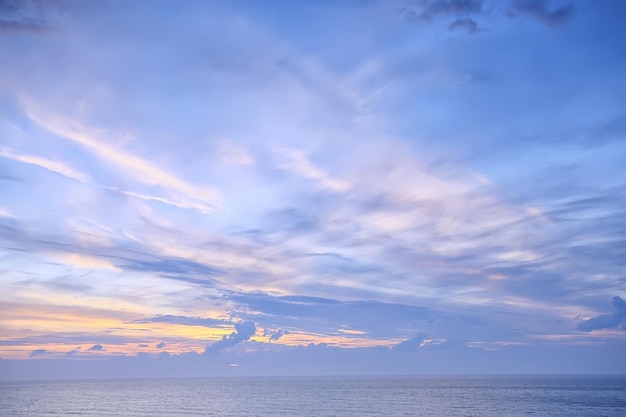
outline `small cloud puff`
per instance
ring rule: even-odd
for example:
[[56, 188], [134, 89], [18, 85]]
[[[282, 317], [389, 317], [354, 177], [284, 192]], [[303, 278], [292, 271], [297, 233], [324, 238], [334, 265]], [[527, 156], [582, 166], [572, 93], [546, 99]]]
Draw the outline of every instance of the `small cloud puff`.
[[48, 354], [46, 353], [50, 353], [47, 350], [43, 349], [36, 349], [31, 352], [30, 357], [33, 357]]
[[90, 351], [104, 351], [106, 350], [103, 346], [99, 344], [96, 344], [92, 346], [87, 350]]
[[83, 347], [79, 346], [74, 349], [73, 349], [65, 354], [66, 357], [72, 357], [79, 353], [82, 348]]
[[283, 336], [289, 334], [289, 332], [285, 330], [281, 329], [277, 330], [264, 329], [263, 333], [263, 337], [264, 336], [268, 337], [269, 342], [278, 340]]

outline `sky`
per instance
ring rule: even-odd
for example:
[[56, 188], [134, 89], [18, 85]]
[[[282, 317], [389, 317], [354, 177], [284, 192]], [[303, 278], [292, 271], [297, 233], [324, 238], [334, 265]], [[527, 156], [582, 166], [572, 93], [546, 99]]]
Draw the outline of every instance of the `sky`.
[[1, 0], [0, 13], [0, 379], [160, 376], [471, 373], [626, 373], [626, 25], [626, 1], [459, 0], [81, 1]]

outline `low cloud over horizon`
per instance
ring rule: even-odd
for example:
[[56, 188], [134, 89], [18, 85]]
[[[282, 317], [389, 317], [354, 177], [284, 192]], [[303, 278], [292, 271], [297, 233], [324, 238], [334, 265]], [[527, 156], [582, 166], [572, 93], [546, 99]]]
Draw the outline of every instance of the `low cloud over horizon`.
[[226, 374], [296, 370], [303, 375], [333, 369], [331, 361], [344, 362], [344, 372], [360, 368], [373, 373], [440, 372], [517, 372], [519, 360], [536, 368], [562, 357], [553, 372], [626, 372], [616, 353], [626, 348], [626, 169], [626, 75], [623, 49], [625, 4], [618, 1], [595, 2], [534, 0], [283, 2], [48, 2], [15, 1], [0, 3], [0, 316], [0, 365], [14, 373], [41, 365], [52, 378], [64, 364], [107, 362], [139, 372], [143, 360], [163, 367], [163, 375], [186, 374], [185, 367], [210, 374], [211, 362]]

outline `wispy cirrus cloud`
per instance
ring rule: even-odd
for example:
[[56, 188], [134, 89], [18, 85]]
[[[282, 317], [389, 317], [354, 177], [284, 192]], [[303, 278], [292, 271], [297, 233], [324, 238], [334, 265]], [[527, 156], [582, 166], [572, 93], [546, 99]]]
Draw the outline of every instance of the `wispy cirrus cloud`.
[[148, 185], [159, 186], [175, 194], [180, 194], [189, 200], [197, 202], [197, 207], [206, 212], [213, 211], [215, 207], [220, 201], [219, 192], [211, 187], [194, 185], [164, 170], [147, 160], [129, 153], [118, 147], [106, 144], [105, 139], [98, 137], [105, 133], [101, 132], [92, 132], [74, 120], [63, 118], [50, 114], [46, 116], [34, 110], [32, 105], [24, 104], [29, 117], [42, 128], [62, 138], [72, 141], [85, 147], [106, 161], [113, 163], [126, 169], [126, 173], [134, 179]]
[[23, 163], [35, 165], [48, 170], [62, 175], [68, 178], [81, 182], [86, 182], [90, 180], [90, 176], [73, 168], [64, 163], [52, 160], [36, 155], [22, 154], [11, 149], [3, 147], [0, 147], [0, 156], [6, 158], [18, 161]]
[[193, 326], [214, 327], [235, 324], [230, 320], [226, 320], [210, 318], [178, 316], [172, 315], [158, 315], [158, 316], [140, 319], [133, 321], [136, 323], [169, 323]]
[[278, 158], [277, 164], [279, 168], [300, 176], [314, 181], [320, 184], [322, 188], [337, 192], [343, 192], [348, 190], [351, 186], [349, 182], [335, 178], [312, 163], [302, 150], [286, 148], [279, 148], [274, 151]]
[[[0, 132], [3, 156], [0, 160], [0, 306], [5, 318], [0, 330], [0, 354], [25, 357], [39, 347], [56, 358], [83, 347], [71, 357], [106, 356], [167, 353], [179, 364], [214, 344], [221, 354], [202, 356], [208, 364], [235, 353], [282, 351], [286, 357], [353, 358], [370, 363], [435, 352], [443, 358], [478, 358], [474, 366], [490, 364], [488, 353], [528, 349], [516, 359], [541, 356], [564, 345], [616, 346], [625, 337], [614, 314], [602, 314], [606, 299], [626, 292], [623, 274], [626, 229], [622, 89], [623, 54], [616, 40], [623, 29], [618, 6], [605, 2], [570, 2], [432, 0], [267, 6], [201, 2], [174, 10], [159, 1], [124, 5], [96, 3], [68, 9], [62, 26], [42, 15], [11, 11], [25, 18], [42, 18], [58, 29], [53, 36], [30, 36], [11, 28], [0, 43]], [[97, 343], [107, 351], [87, 351]]]
[[132, 191], [123, 190], [113, 187], [106, 187], [110, 190], [123, 195], [133, 198], [135, 198], [147, 201], [154, 201], [165, 204], [184, 209], [191, 209], [196, 210], [204, 214], [210, 214], [213, 210], [207, 206], [193, 201], [177, 200], [157, 196], [144, 194]]

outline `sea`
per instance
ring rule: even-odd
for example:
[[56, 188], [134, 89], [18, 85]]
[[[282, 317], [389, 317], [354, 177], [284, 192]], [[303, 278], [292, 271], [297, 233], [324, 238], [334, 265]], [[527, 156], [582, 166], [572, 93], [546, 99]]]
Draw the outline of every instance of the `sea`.
[[67, 416], [176, 417], [181, 416], [249, 417], [290, 416], [294, 417], [411, 416], [594, 416], [626, 416], [626, 376], [421, 376], [417, 377], [289, 377], [146, 379], [38, 382], [0, 382], [0, 417]]

